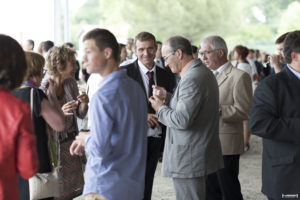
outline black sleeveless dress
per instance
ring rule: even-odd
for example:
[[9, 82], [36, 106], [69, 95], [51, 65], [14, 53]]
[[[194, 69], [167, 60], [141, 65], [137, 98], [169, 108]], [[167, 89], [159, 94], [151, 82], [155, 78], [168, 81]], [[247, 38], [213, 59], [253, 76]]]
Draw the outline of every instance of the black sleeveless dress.
[[[34, 111], [33, 122], [34, 131], [36, 138], [36, 142], [37, 144], [36, 149], [38, 157], [39, 165], [39, 169], [38, 173], [42, 173], [51, 172], [52, 168], [49, 154], [48, 145], [48, 138], [46, 130], [46, 123], [42, 116], [40, 115], [41, 111], [41, 103], [44, 98], [47, 99], [47, 97], [41, 89], [34, 88], [33, 97], [33, 113]], [[19, 182], [18, 186], [20, 198], [20, 200], [29, 200], [29, 185], [28, 181], [19, 176], [18, 180]], [[13, 91], [12, 90], [12, 94], [29, 103], [30, 105], [30, 95], [31, 87], [26, 87], [24, 88], [17, 89]], [[54, 198], [47, 198], [47, 200], [51, 200]]]

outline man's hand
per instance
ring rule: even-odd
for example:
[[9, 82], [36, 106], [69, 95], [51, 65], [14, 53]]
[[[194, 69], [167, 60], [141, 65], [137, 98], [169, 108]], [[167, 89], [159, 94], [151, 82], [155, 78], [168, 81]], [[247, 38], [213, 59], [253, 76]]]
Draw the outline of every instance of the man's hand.
[[77, 155], [81, 156], [85, 154], [84, 153], [85, 140], [89, 133], [90, 132], [80, 132], [76, 138], [71, 145], [69, 150], [71, 155]]
[[165, 88], [154, 85], [152, 86], [153, 90], [153, 96], [155, 96], [160, 99], [164, 101], [165, 103], [167, 96], [167, 90], [166, 92]]
[[270, 56], [269, 57], [270, 64], [273, 68], [274, 66], [275, 73], [277, 73], [281, 71], [282, 69], [282, 67], [280, 63], [280, 56], [275, 54]]
[[152, 128], [156, 127], [159, 128], [160, 127], [157, 117], [157, 115], [153, 114], [148, 114], [148, 118], [147, 116], [148, 120], [147, 118], [148, 123], [148, 127]]
[[154, 110], [156, 111], [164, 104], [164, 100], [163, 100], [160, 98], [156, 96], [151, 96], [149, 99], [150, 102]]

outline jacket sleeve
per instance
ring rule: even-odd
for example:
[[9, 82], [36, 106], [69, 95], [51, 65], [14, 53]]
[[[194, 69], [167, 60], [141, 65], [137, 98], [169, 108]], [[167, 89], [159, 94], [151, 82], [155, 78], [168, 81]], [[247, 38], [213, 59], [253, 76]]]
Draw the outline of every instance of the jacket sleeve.
[[272, 90], [272, 86], [267, 84], [266, 82], [262, 82], [258, 87], [255, 92], [250, 113], [250, 129], [252, 133], [261, 137], [281, 142], [284, 142], [296, 144], [300, 144], [300, 118], [292, 118], [279, 113], [278, 107], [276, 101], [276, 96], [274, 90]]
[[171, 108], [165, 105], [161, 107], [158, 111], [158, 118], [160, 122], [167, 126], [171, 128], [178, 129], [187, 129], [193, 121], [201, 106], [201, 102], [206, 98], [206, 91], [204, 86], [203, 88], [200, 80], [204, 78], [193, 76], [195, 77], [186, 78], [180, 83], [178, 101], [175, 108]]
[[249, 119], [249, 110], [251, 105], [252, 95], [252, 85], [250, 76], [246, 73], [243, 73], [234, 85], [233, 92], [233, 101], [234, 101], [232, 105], [220, 105], [222, 112], [222, 119], [223, 121], [229, 123], [238, 122]]
[[38, 160], [36, 152], [36, 142], [35, 137], [33, 133], [32, 121], [30, 115], [29, 107], [26, 105], [23, 106], [25, 107], [23, 110], [23, 115], [20, 120], [18, 128], [19, 126], [19, 135], [17, 139], [16, 148], [17, 167], [17, 171], [23, 178], [27, 179], [34, 175], [38, 170], [39, 169]]

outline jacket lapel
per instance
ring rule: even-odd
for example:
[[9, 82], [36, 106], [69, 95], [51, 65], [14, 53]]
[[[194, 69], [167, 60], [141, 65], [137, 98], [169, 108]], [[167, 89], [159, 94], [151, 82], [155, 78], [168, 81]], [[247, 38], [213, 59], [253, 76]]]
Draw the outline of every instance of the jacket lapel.
[[157, 85], [163, 87], [161, 86], [166, 87], [165, 81], [166, 77], [164, 77], [164, 73], [161, 71], [164, 70], [159, 68], [159, 67], [156, 67], [156, 79], [157, 83], [156, 83]]
[[230, 64], [228, 64], [222, 72], [217, 77], [218, 86], [219, 86], [228, 78], [228, 74], [230, 73], [232, 69], [232, 65]]
[[147, 97], [146, 91], [143, 80], [141, 76], [141, 73], [138, 65], [138, 61], [137, 60], [134, 64], [133, 68], [134, 67], [133, 73], [134, 71], [134, 77], [135, 77], [134, 79], [139, 83]]

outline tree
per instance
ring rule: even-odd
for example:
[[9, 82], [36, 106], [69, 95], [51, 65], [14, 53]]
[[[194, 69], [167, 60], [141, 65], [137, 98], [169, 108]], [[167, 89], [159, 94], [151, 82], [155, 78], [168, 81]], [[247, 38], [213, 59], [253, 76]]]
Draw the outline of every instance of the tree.
[[[107, 28], [119, 37], [133, 37], [138, 33], [142, 31], [148, 31], [154, 34], [158, 40], [164, 40], [173, 35], [181, 35], [190, 39], [194, 45], [199, 45], [204, 36], [213, 35], [219, 35], [225, 38], [229, 45], [243, 44], [251, 47], [260, 46], [263, 50], [272, 51], [272, 47], [276, 36], [284, 30], [290, 30], [292, 25], [297, 26], [298, 20], [293, 18], [298, 15], [299, 11], [294, 9], [298, 8], [298, 3], [291, 4], [294, 0], [250, 0], [246, 1], [228, 0], [192, 0], [188, 1], [184, 0], [89, 0], [82, 6], [73, 18], [73, 37], [83, 24], [95, 24], [101, 27]], [[261, 20], [257, 16], [258, 11], [265, 20]], [[292, 17], [294, 22], [284, 24], [285, 21], [289, 21]], [[281, 19], [282, 25], [278, 26]], [[288, 4], [293, 6], [288, 8]], [[283, 12], [285, 13], [281, 18]]]
[[298, 2], [293, 2], [291, 3], [290, 3], [287, 9], [287, 10], [284, 11], [281, 18], [280, 23], [278, 30], [279, 35], [283, 34], [283, 33], [300, 29], [300, 21], [299, 23], [300, 15], [300, 3]]

